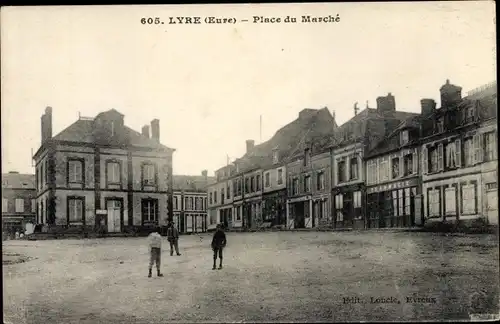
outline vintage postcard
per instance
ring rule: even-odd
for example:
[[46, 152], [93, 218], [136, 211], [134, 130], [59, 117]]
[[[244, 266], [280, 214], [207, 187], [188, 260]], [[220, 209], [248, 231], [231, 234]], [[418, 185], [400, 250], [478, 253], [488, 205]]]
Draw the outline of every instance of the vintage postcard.
[[422, 2], [64, 6], [1, 7], [2, 255], [4, 323], [151, 323], [481, 321], [499, 320], [498, 157], [495, 2], [491, 1]]

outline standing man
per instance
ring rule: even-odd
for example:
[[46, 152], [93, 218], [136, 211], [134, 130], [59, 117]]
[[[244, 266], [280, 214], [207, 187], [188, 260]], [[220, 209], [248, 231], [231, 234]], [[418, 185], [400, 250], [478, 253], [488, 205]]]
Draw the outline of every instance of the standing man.
[[212, 270], [216, 270], [216, 260], [218, 256], [220, 260], [220, 261], [218, 269], [222, 269], [223, 252], [223, 248], [225, 247], [227, 242], [226, 239], [225, 233], [224, 233], [222, 224], [218, 224], [216, 232], [214, 233], [211, 245], [213, 252], [214, 252], [213, 257], [213, 266]]
[[156, 263], [157, 271], [157, 277], [163, 277], [160, 271], [161, 259], [161, 252], [162, 238], [158, 231], [160, 231], [159, 227], [155, 227], [148, 237], [150, 251], [150, 255], [149, 272], [148, 277], [152, 277], [152, 268], [154, 263]]
[[175, 247], [175, 251], [178, 257], [179, 256], [180, 256], [178, 244], [179, 237], [179, 233], [173, 222], [170, 222], [167, 231], [167, 238], [170, 244], [170, 254], [172, 257]]

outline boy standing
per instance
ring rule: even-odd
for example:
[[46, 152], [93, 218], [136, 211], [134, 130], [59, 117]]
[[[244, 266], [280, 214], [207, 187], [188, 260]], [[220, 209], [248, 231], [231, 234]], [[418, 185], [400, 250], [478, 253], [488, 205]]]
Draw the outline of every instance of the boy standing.
[[227, 240], [226, 242], [226, 237], [221, 225], [217, 224], [217, 229], [213, 236], [213, 239], [211, 245], [214, 253], [213, 258], [213, 266], [212, 270], [216, 270], [216, 262], [217, 256], [218, 256], [220, 260], [219, 267], [218, 269], [222, 269], [223, 252], [223, 248], [226, 246]]
[[173, 222], [170, 222], [169, 226], [167, 230], [167, 238], [170, 244], [170, 254], [172, 257], [175, 247], [175, 251], [178, 257], [179, 256], [180, 256], [178, 244], [179, 237], [179, 233]]
[[152, 268], [154, 263], [156, 263], [157, 273], [158, 278], [163, 276], [160, 271], [161, 259], [161, 250], [162, 238], [159, 233], [160, 229], [156, 226], [155, 228], [148, 237], [149, 244], [150, 250], [150, 255], [149, 272], [148, 277], [152, 277]]

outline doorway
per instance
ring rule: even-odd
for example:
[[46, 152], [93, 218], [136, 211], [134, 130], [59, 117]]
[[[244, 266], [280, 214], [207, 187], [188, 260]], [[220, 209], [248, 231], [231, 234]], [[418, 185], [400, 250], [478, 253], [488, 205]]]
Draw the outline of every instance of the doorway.
[[295, 202], [294, 205], [293, 212], [294, 210], [294, 218], [295, 222], [294, 227], [297, 228], [305, 228], [305, 217], [304, 210], [305, 206], [304, 202]]
[[106, 203], [107, 213], [107, 229], [108, 233], [116, 233], [121, 232], [122, 205], [122, 201], [120, 200], [115, 199], [109, 200], [108, 199]]
[[487, 190], [487, 195], [486, 193], [487, 201], [487, 213], [488, 221], [489, 225], [498, 225], [498, 192], [496, 188], [495, 189], [491, 189]]

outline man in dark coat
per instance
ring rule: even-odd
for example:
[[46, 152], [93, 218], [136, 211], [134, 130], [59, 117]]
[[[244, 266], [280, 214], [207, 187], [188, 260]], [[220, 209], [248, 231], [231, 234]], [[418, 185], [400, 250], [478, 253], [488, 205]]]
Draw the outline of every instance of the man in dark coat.
[[216, 268], [216, 262], [217, 256], [219, 257], [220, 261], [219, 265], [219, 269], [222, 269], [223, 252], [223, 248], [226, 246], [227, 240], [226, 242], [226, 237], [221, 224], [219, 224], [218, 226], [217, 224], [217, 229], [213, 236], [211, 246], [214, 253], [213, 256], [213, 268], [211, 269], [215, 270]]
[[175, 251], [178, 257], [179, 256], [180, 256], [178, 244], [179, 237], [179, 233], [173, 222], [170, 222], [169, 226], [167, 230], [167, 238], [170, 244], [170, 254], [172, 257], [175, 247]]

